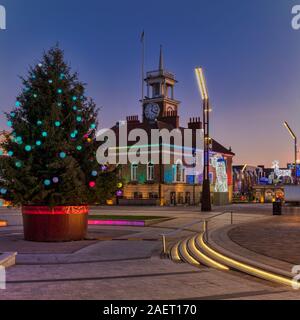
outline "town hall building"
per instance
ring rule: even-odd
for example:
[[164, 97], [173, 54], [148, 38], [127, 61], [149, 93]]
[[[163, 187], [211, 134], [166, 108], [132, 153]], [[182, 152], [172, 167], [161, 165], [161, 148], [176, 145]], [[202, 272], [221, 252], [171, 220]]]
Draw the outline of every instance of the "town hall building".
[[[181, 161], [173, 161], [169, 164], [153, 164], [150, 162], [146, 164], [133, 163], [124, 164], [119, 166], [119, 176], [123, 183], [123, 188], [118, 194], [116, 201], [121, 205], [155, 205], [200, 205], [202, 188], [203, 172], [194, 170], [195, 165], [187, 165]], [[140, 119], [138, 115], [128, 116], [126, 120], [127, 135], [134, 129], [142, 129], [147, 132], [150, 137], [152, 129], [166, 129], [170, 132], [175, 129], [183, 131], [187, 128], [192, 130], [193, 136], [193, 148], [196, 149], [196, 134], [203, 129], [200, 117], [192, 117], [186, 127], [181, 127], [179, 114], [180, 102], [175, 97], [175, 88], [177, 81], [174, 74], [166, 70], [164, 66], [163, 54], [161, 49], [158, 70], [147, 72], [145, 80], [147, 88], [146, 96], [141, 100], [142, 108], [142, 118]], [[218, 205], [224, 204], [230, 202], [232, 197], [232, 161], [234, 154], [231, 150], [223, 146], [215, 140], [211, 138], [210, 165], [210, 170], [211, 192], [213, 204]], [[118, 122], [115, 126], [111, 128], [115, 133], [117, 138], [117, 147], [120, 140], [119, 133], [119, 129], [123, 122]], [[171, 151], [175, 154], [177, 146], [171, 139]], [[158, 152], [163, 152], [161, 147]]]

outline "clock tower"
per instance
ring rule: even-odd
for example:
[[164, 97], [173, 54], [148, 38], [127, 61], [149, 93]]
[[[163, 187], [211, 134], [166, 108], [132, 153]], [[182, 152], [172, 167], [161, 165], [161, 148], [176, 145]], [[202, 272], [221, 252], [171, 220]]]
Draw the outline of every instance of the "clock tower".
[[147, 72], [145, 81], [147, 86], [147, 95], [142, 102], [143, 104], [143, 122], [154, 123], [161, 120], [167, 122], [168, 118], [178, 117], [178, 109], [180, 102], [174, 99], [174, 87], [177, 82], [175, 78], [175, 75], [169, 72], [164, 69], [164, 65], [162, 47], [160, 49], [159, 67], [158, 70], [154, 71]]

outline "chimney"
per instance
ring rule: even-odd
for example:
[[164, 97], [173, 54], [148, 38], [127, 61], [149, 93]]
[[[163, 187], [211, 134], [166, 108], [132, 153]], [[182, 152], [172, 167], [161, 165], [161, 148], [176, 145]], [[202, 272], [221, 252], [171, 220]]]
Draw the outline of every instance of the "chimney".
[[128, 116], [126, 119], [128, 125], [132, 126], [140, 124], [139, 117], [138, 115], [134, 115], [132, 116]]
[[196, 117], [198, 118], [190, 118], [190, 120], [188, 124], [188, 129], [202, 129], [202, 123], [200, 117]]

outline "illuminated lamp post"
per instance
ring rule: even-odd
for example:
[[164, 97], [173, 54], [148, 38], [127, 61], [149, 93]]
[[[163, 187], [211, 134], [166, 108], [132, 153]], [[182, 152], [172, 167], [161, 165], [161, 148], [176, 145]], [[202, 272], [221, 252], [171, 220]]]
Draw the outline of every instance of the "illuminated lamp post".
[[193, 203], [194, 207], [196, 204], [195, 197], [195, 193], [196, 179], [195, 181], [196, 175], [195, 169], [196, 167], [196, 149], [193, 149]]
[[201, 94], [203, 105], [203, 118], [204, 140], [204, 164], [203, 173], [202, 196], [202, 204], [201, 208], [202, 212], [209, 212], [212, 210], [211, 201], [210, 187], [209, 172], [209, 153], [210, 147], [209, 124], [209, 114], [211, 110], [210, 107], [209, 97], [203, 70], [202, 68], [196, 68], [195, 71], [198, 84], [199, 90]]
[[287, 129], [289, 133], [294, 141], [294, 166], [295, 182], [293, 182], [297, 185], [298, 184], [297, 181], [297, 138], [296, 136], [286, 121], [285, 120], [284, 125]]

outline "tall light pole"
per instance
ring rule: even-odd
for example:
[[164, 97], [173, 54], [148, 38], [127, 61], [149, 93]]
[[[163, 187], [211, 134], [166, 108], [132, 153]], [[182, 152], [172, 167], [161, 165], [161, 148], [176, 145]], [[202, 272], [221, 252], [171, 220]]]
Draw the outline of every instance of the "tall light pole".
[[210, 108], [209, 97], [206, 83], [203, 70], [202, 68], [196, 68], [195, 71], [198, 84], [202, 99], [203, 105], [203, 119], [204, 141], [204, 163], [203, 174], [202, 197], [202, 205], [201, 210], [204, 212], [209, 212], [212, 210], [211, 203], [210, 187], [209, 172], [209, 153], [210, 147], [209, 124], [209, 114], [211, 110]]
[[295, 184], [299, 184], [297, 182], [297, 138], [295, 134], [290, 127], [286, 121], [285, 120], [284, 125], [287, 129], [289, 133], [294, 141], [294, 172], [295, 176], [294, 177], [295, 181], [294, 182]]
[[196, 180], [195, 182], [196, 174], [195, 170], [196, 168], [196, 149], [193, 149], [193, 203], [194, 207], [196, 205], [195, 196], [195, 192]]

